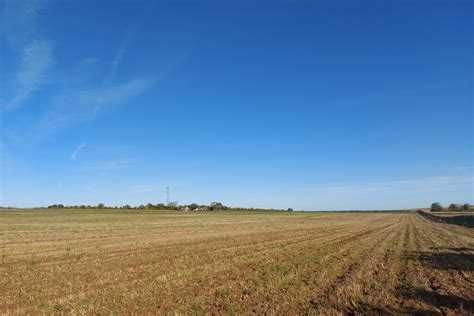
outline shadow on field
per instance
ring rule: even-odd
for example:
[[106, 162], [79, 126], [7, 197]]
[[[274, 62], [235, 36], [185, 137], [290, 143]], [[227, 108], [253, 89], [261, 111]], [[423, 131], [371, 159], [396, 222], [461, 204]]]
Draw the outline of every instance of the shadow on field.
[[462, 247], [452, 247], [448, 248], [436, 247], [431, 247], [430, 249], [440, 250], [441, 249], [452, 251], [474, 251], [474, 248]]
[[[423, 302], [434, 307], [435, 307], [443, 313], [447, 310], [465, 311], [460, 314], [472, 314], [474, 311], [474, 301], [466, 299], [465, 298], [450, 294], [445, 295], [434, 292], [421, 289], [414, 289], [412, 288], [401, 293], [402, 297], [407, 300], [411, 299], [416, 301]], [[358, 314], [371, 315], [390, 315], [399, 314], [422, 315], [438, 315], [441, 313], [432, 310], [428, 310], [418, 307], [401, 308], [397, 309], [374, 306], [367, 304], [360, 304], [359, 308], [355, 311], [346, 311], [347, 314], [352, 315]]]
[[[427, 269], [435, 269], [452, 272], [455, 271], [460, 273], [466, 277], [466, 273], [474, 271], [474, 255], [470, 252], [474, 249], [463, 247], [445, 248], [438, 247], [430, 249], [434, 252], [413, 252], [404, 258], [418, 262]], [[448, 293], [438, 291], [441, 285], [432, 284], [432, 289], [427, 289], [412, 287], [408, 287], [400, 293], [401, 297], [407, 300], [409, 299], [417, 301], [421, 301], [438, 309], [444, 313], [446, 309], [454, 309], [460, 311], [468, 311], [468, 314], [474, 315], [474, 300], [469, 299], [469, 295], [460, 296]], [[419, 314], [424, 314], [424, 311], [410, 310], [405, 312]]]
[[359, 314], [366, 315], [405, 315], [407, 314], [412, 315], [440, 315], [432, 311], [419, 308], [413, 309], [414, 308], [408, 309], [396, 309], [390, 308], [390, 309], [383, 307], [375, 306], [367, 304], [361, 304], [359, 310], [355, 311], [346, 311], [346, 315], [361, 315]]
[[441, 309], [445, 308], [454, 309], [458, 309], [468, 311], [474, 311], [474, 301], [456, 295], [450, 294], [440, 294], [436, 292], [422, 289], [413, 289], [403, 294], [404, 297], [423, 301], [428, 304]]
[[[474, 254], [466, 253], [462, 253], [448, 252], [444, 251], [442, 252], [415, 252], [407, 256], [408, 259], [420, 261], [424, 265], [429, 266], [427, 267], [443, 270], [453, 270], [461, 272], [469, 272], [474, 271]], [[453, 248], [453, 250], [456, 249], [455, 251], [465, 251], [469, 248]]]

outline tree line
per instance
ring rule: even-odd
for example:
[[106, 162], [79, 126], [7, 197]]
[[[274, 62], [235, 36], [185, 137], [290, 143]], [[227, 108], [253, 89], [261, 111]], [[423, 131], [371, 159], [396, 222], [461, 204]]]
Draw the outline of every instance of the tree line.
[[468, 204], [457, 204], [453, 203], [448, 206], [447, 208], [442, 206], [440, 202], [436, 202], [432, 204], [431, 205], [431, 211], [434, 212], [441, 212], [446, 211], [453, 212], [470, 211], [474, 211], [474, 205]]
[[132, 206], [128, 204], [121, 206], [106, 206], [103, 202], [96, 205], [72, 205], [56, 204], [50, 205], [46, 208], [53, 209], [116, 209], [139, 210], [165, 210], [188, 211], [287, 211], [292, 212], [293, 208], [283, 209], [255, 208], [233, 207], [223, 205], [221, 202], [213, 202], [208, 205], [205, 205], [194, 203], [184, 205], [180, 205], [176, 202], [171, 202], [167, 204], [161, 203], [155, 204], [149, 203], [136, 206]]

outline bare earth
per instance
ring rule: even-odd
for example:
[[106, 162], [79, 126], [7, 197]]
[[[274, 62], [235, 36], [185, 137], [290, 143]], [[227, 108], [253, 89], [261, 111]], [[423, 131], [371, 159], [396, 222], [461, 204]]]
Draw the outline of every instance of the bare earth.
[[80, 313], [188, 314], [192, 313], [225, 314], [333, 314], [342, 312], [371, 314], [390, 313], [424, 313], [462, 315], [474, 314], [474, 229], [447, 224], [435, 223], [415, 213], [260, 213], [228, 212], [184, 213], [153, 211], [93, 210], [1, 210], [0, 215], [0, 311], [5, 314]]

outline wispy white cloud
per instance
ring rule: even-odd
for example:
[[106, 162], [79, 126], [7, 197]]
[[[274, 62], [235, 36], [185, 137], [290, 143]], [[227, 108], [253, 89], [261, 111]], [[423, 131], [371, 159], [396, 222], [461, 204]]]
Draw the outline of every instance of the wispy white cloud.
[[8, 110], [12, 110], [22, 105], [34, 92], [39, 90], [46, 81], [45, 77], [46, 73], [53, 63], [53, 51], [51, 42], [39, 38], [35, 22], [39, 12], [41, 11], [43, 1], [37, 0], [5, 0], [1, 2], [0, 11], [0, 19], [1, 23], [0, 32], [0, 39], [4, 39], [8, 45], [3, 47], [6, 51], [11, 52], [18, 56], [18, 66], [16, 74], [9, 73], [5, 74], [9, 79], [6, 84], [8, 89], [2, 92], [9, 95], [3, 95], [0, 104], [0, 108]]
[[[133, 40], [136, 34], [143, 23], [143, 15], [142, 18], [131, 24], [128, 28], [120, 43], [116, 52], [110, 64], [109, 69], [104, 78], [104, 83], [108, 83], [109, 81], [113, 79], [116, 73], [117, 69], [121, 63], [126, 52], [130, 44]], [[146, 12], [144, 10], [144, 15]]]
[[426, 192], [436, 192], [457, 190], [461, 186], [472, 185], [474, 182], [474, 178], [467, 176], [436, 176], [434, 177], [430, 177], [418, 179], [378, 182], [374, 182], [347, 184], [323, 186], [303, 189], [319, 195], [348, 195], [352, 196], [359, 195], [367, 195], [387, 193], [396, 194], [403, 192], [417, 193]]
[[42, 85], [46, 82], [45, 75], [47, 71], [53, 63], [52, 46], [50, 42], [42, 40], [34, 40], [25, 46], [22, 51], [19, 70], [16, 76], [18, 86], [16, 94], [12, 100], [6, 104], [6, 109], [14, 109], [21, 105], [21, 103], [28, 99], [32, 93], [39, 90]]
[[82, 151], [87, 145], [87, 143], [83, 142], [84, 143], [80, 143], [74, 150], [71, 155], [70, 159], [73, 161], [75, 161], [77, 157], [81, 150]]
[[[70, 101], [75, 100], [77, 105], [83, 108], [92, 104], [94, 109], [98, 108], [100, 109], [115, 105], [127, 101], [131, 98], [141, 94], [150, 88], [153, 84], [154, 80], [150, 78], [136, 78], [125, 83], [106, 87], [101, 89], [96, 89], [68, 92], [59, 97], [62, 98], [70, 99]], [[56, 102], [63, 102], [65, 101], [60, 99]]]
[[81, 123], [95, 119], [108, 112], [113, 111], [116, 107], [126, 103], [130, 100], [143, 94], [153, 86], [154, 82], [154, 78], [136, 78], [121, 84], [111, 85], [103, 88], [79, 89], [64, 89], [55, 96], [45, 112], [38, 117], [25, 128], [18, 126], [17, 129], [7, 131], [8, 138], [16, 143], [33, 143], [38, 142], [46, 138], [50, 135], [65, 129], [73, 127]]
[[84, 89], [72, 89], [64, 90], [55, 97], [49, 110], [44, 116], [39, 119], [39, 127], [46, 132], [50, 132], [65, 127], [71, 126], [84, 121], [96, 118], [101, 114], [129, 101], [131, 99], [139, 96], [145, 92], [153, 86], [154, 82], [153, 78], [135, 78], [123, 83], [100, 88]]
[[45, 75], [53, 62], [53, 51], [51, 41], [43, 40], [38, 37], [37, 27], [35, 23], [37, 17], [42, 8], [43, 1], [37, 0], [3, 0], [0, 9], [0, 19], [1, 23], [0, 32], [0, 37], [4, 39], [8, 45], [4, 46], [4, 49], [9, 52], [13, 52], [18, 58], [18, 66], [16, 74], [6, 73], [8, 79], [7, 86], [8, 96], [4, 95], [1, 102], [0, 107], [7, 110], [12, 110], [17, 108], [30, 97], [32, 93], [39, 90], [46, 81]]
[[457, 166], [454, 168], [458, 171], [472, 171], [474, 170], [474, 166]]
[[109, 69], [104, 79], [105, 84], [106, 83], [108, 82], [114, 77], [118, 67], [122, 61], [124, 55], [127, 47], [129, 44], [134, 33], [133, 31], [129, 30], [126, 34], [113, 58]]
[[[25, 145], [38, 142], [57, 132], [89, 120], [93, 120], [149, 90], [155, 83], [154, 78], [142, 76], [120, 80], [111, 80], [115, 75], [116, 70], [123, 61], [125, 53], [142, 22], [138, 22], [129, 27], [110, 64], [100, 63], [98, 59], [88, 56], [70, 70], [61, 70], [59, 77], [48, 78], [48, 74], [55, 62], [53, 54], [53, 46], [51, 41], [39, 39], [36, 30], [35, 20], [42, 6], [42, 0], [5, 0], [5, 4], [1, 10], [0, 17], [4, 18], [0, 32], [0, 36], [4, 36], [11, 44], [13, 51], [19, 55], [18, 71], [14, 74], [10, 74], [12, 80], [9, 80], [8, 95], [1, 95], [0, 108], [11, 110], [18, 108], [31, 98], [48, 83], [55, 84], [56, 90], [46, 96], [51, 100], [41, 105], [40, 112], [33, 117], [24, 116], [17, 124], [8, 126], [3, 133], [6, 141], [19, 145]], [[21, 41], [12, 41], [16, 38], [21, 38]], [[104, 65], [109, 66], [108, 70], [104, 69]]]
[[470, 176], [434, 176], [425, 178], [377, 182], [372, 182], [315, 186], [297, 189], [296, 195], [304, 196], [305, 203], [311, 203], [318, 205], [329, 206], [334, 209], [352, 209], [357, 208], [359, 204], [364, 206], [371, 205], [373, 209], [382, 208], [387, 205], [391, 205], [395, 208], [425, 206], [435, 201], [443, 199], [464, 199], [468, 198], [466, 194], [473, 191], [474, 183], [474, 178]]

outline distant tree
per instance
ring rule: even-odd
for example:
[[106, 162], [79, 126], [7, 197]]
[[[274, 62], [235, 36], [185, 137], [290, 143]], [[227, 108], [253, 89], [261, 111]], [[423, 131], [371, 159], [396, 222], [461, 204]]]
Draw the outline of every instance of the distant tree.
[[150, 210], [155, 208], [153, 204], [149, 203], [147, 204], [146, 204], [145, 208], [146, 210]]
[[97, 206], [98, 209], [102, 209], [106, 207], [105, 206], [103, 203], [99, 203]]
[[434, 212], [439, 212], [444, 210], [443, 206], [438, 202], [434, 202], [436, 203], [431, 204], [431, 211]]
[[168, 203], [167, 208], [171, 210], [178, 210], [178, 202], [174, 201], [176, 202], [172, 202]]
[[212, 202], [210, 205], [210, 210], [220, 210], [224, 208], [223, 204], [219, 202]]
[[160, 203], [156, 205], [156, 208], [159, 210], [163, 210], [167, 208], [165, 204], [161, 203]]
[[131, 206], [127, 204], [121, 207], [124, 209], [131, 209]]
[[289, 212], [293, 212], [293, 208], [288, 208], [287, 211]]
[[461, 211], [462, 209], [462, 208], [459, 204], [455, 204], [453, 203], [449, 205], [448, 210], [454, 212]]
[[62, 204], [55, 204], [48, 206], [48, 208], [64, 208], [66, 207]]
[[192, 203], [188, 206], [190, 210], [194, 210], [200, 207], [199, 206], [199, 205], [195, 203]]

